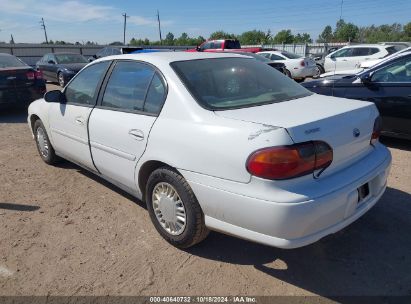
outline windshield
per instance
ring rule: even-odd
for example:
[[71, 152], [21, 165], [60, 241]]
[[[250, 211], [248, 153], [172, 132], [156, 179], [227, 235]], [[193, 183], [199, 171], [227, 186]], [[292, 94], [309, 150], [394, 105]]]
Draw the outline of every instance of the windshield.
[[212, 59], [205, 59], [175, 62], [171, 63], [172, 67], [193, 96], [203, 107], [213, 110], [219, 110], [239, 108], [254, 106], [271, 103], [276, 103], [311, 95], [312, 93], [292, 80], [268, 65], [252, 59], [244, 58], [214, 58]]
[[281, 54], [290, 59], [295, 59], [302, 58], [302, 56], [292, 53], [291, 53], [284, 51], [282, 52], [281, 53]]
[[87, 59], [83, 56], [79, 54], [55, 54], [56, 60], [57, 58], [57, 63], [63, 64], [76, 63], [88, 63]]
[[19, 59], [11, 55], [3, 55], [5, 56], [0, 56], [0, 68], [17, 67], [21, 67], [28, 66]]

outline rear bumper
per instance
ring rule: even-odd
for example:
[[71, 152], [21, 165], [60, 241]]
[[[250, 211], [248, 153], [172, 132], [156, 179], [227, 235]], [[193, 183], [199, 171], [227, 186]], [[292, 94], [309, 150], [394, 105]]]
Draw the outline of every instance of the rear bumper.
[[33, 100], [39, 99], [43, 97], [45, 92], [46, 92], [46, 88], [45, 84], [41, 86], [35, 86], [13, 90], [0, 90], [0, 109], [17, 108], [24, 108], [28, 106]]
[[[206, 225], [211, 229], [249, 240], [272, 246], [283, 248], [296, 248], [310, 244], [330, 234], [337, 232], [356, 220], [373, 207], [384, 193], [391, 163], [391, 156], [388, 150], [380, 144], [378, 150], [359, 162], [336, 174], [336, 180], [345, 181], [342, 187], [325, 195], [300, 202], [281, 203], [263, 200], [207, 186], [198, 182], [188, 180], [201, 205], [205, 214]], [[367, 183], [369, 184], [370, 194], [358, 204], [358, 188]]]

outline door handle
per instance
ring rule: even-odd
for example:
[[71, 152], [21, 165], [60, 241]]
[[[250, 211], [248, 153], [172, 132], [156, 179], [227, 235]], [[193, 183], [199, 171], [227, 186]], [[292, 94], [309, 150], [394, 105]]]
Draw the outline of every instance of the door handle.
[[136, 140], [141, 141], [144, 139], [144, 133], [140, 130], [134, 129], [130, 129], [128, 133], [132, 138]]
[[84, 123], [84, 118], [80, 117], [76, 117], [75, 120], [76, 123], [80, 125], [83, 125]]

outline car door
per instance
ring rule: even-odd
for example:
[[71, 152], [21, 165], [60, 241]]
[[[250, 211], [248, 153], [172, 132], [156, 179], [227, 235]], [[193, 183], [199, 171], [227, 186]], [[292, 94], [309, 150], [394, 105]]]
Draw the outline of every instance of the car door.
[[42, 72], [46, 80], [51, 80], [50, 75], [49, 64], [50, 56], [49, 54], [45, 54], [42, 59], [39, 63], [39, 68]]
[[53, 146], [58, 154], [74, 162], [84, 166], [92, 170], [95, 170], [90, 153], [88, 133], [88, 121], [91, 112], [96, 103], [98, 93], [104, 76], [110, 64], [109, 60], [90, 65], [80, 72], [69, 84], [63, 91], [65, 98], [65, 103], [51, 103], [49, 111], [49, 121]]
[[371, 78], [371, 84], [370, 89], [374, 86], [378, 88], [379, 96], [373, 100], [376, 104], [383, 118], [383, 127], [385, 132], [401, 135], [411, 138], [411, 55], [409, 55], [398, 59], [374, 72]]
[[56, 56], [53, 54], [49, 54], [49, 58], [47, 67], [48, 75], [49, 79], [52, 81], [58, 81], [57, 74], [58, 66], [58, 62]]
[[166, 88], [164, 79], [156, 69], [149, 65], [133, 61], [117, 61], [112, 69], [110, 76], [106, 80], [104, 92], [101, 96], [98, 104], [91, 114], [89, 124], [90, 143], [92, 156], [96, 167], [102, 175], [132, 190], [136, 190], [135, 175], [135, 169], [137, 162], [144, 152], [151, 129], [160, 111], [166, 96]]
[[352, 56], [353, 48], [344, 48], [337, 51], [336, 52], [326, 56], [325, 60], [324, 65], [325, 72], [329, 72], [349, 69], [350, 63], [350, 57]]

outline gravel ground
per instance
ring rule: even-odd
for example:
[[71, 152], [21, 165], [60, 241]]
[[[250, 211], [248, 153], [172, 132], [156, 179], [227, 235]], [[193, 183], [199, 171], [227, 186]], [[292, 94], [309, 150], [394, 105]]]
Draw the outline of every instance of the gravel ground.
[[54, 168], [41, 161], [25, 121], [25, 113], [7, 112], [0, 115], [0, 295], [240, 295], [320, 295], [326, 297], [341, 295], [411, 295], [411, 142], [384, 139], [393, 154], [393, 164], [386, 193], [378, 204], [363, 217], [342, 231], [307, 247], [293, 250], [276, 249], [212, 232], [204, 242], [188, 250], [179, 250], [166, 243], [157, 233], [151, 223], [144, 204], [99, 178], [65, 161]]

